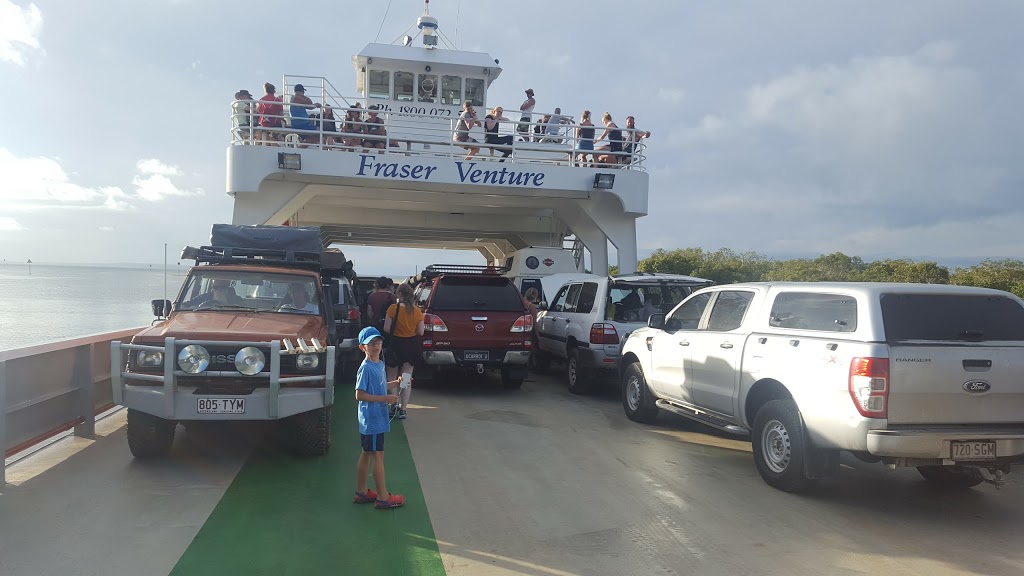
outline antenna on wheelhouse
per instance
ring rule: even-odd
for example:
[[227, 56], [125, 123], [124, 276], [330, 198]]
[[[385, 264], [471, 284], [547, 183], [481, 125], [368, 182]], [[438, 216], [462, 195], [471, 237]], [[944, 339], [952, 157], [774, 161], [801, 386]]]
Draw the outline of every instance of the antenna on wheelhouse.
[[423, 37], [422, 41], [424, 46], [429, 49], [437, 48], [438, 38], [435, 34], [438, 28], [438, 20], [434, 17], [429, 15], [429, 0], [424, 0], [424, 14], [417, 19], [417, 26], [422, 32]]

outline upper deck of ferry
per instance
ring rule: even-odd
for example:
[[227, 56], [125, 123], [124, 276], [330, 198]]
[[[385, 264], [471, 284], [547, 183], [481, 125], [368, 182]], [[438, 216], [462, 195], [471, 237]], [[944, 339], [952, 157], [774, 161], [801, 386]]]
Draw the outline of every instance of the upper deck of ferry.
[[615, 247], [620, 271], [636, 270], [636, 220], [648, 212], [649, 176], [646, 171], [647, 131], [629, 128], [623, 116], [604, 125], [601, 111], [593, 112], [590, 127], [567, 110], [521, 109], [525, 102], [493, 103], [488, 90], [502, 72], [499, 61], [486, 53], [455, 50], [448, 44], [435, 19], [426, 12], [417, 21], [418, 37], [404, 36], [392, 44], [370, 43], [352, 58], [356, 82], [352, 92], [324, 76], [286, 75], [265, 94], [238, 95], [228, 108], [227, 192], [235, 197], [234, 224], [308, 224], [324, 227], [348, 244], [388, 245], [400, 237], [402, 245], [478, 249], [491, 260], [501, 262], [514, 250], [528, 246], [560, 246], [569, 238], [584, 243], [597, 270], [608, 267], [608, 243]]

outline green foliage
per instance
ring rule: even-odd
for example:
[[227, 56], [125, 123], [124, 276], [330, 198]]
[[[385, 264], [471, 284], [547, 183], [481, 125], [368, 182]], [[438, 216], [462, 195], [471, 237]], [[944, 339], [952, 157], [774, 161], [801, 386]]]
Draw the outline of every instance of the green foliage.
[[985, 261], [974, 267], [958, 270], [952, 274], [947, 268], [932, 261], [915, 261], [908, 259], [888, 259], [866, 262], [861, 258], [837, 252], [810, 259], [771, 260], [766, 256], [751, 252], [739, 253], [724, 248], [711, 252], [696, 247], [668, 251], [660, 248], [638, 264], [639, 271], [684, 274], [711, 279], [719, 284], [756, 281], [847, 281], [958, 284], [990, 287], [1012, 292], [1024, 297], [1024, 261], [1014, 260]]
[[752, 252], [740, 253], [724, 248], [711, 252], [706, 252], [698, 247], [668, 251], [659, 248], [648, 258], [641, 261], [638, 265], [638, 269], [643, 272], [658, 272], [689, 275], [713, 280], [720, 284], [727, 283], [759, 281], [769, 267], [770, 261], [767, 257]]
[[1024, 261], [1011, 259], [1002, 260], [985, 260], [979, 264], [974, 266], [957, 270], [949, 279], [951, 284], [976, 286], [1008, 291], [1024, 298]]

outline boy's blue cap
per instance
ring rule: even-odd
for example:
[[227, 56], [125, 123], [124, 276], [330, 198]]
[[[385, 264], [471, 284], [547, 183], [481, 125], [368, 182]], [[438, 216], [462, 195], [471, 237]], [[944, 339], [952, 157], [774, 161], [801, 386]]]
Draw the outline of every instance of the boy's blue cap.
[[360, 344], [365, 345], [369, 344], [374, 338], [382, 338], [381, 334], [376, 327], [369, 326], [371, 327], [366, 327], [361, 330], [358, 336], [358, 340]]

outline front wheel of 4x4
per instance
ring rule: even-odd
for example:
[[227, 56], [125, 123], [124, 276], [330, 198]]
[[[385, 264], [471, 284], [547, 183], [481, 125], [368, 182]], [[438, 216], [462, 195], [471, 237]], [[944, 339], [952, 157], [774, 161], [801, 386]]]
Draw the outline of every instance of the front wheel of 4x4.
[[574, 346], [567, 351], [566, 368], [566, 375], [569, 393], [581, 395], [588, 394], [592, 391], [592, 381], [591, 376], [588, 371], [583, 368], [581, 363], [579, 349]]
[[327, 454], [331, 443], [331, 407], [329, 406], [291, 416], [280, 423], [286, 426], [285, 436], [290, 450], [299, 455], [314, 456], [319, 456]]
[[792, 399], [768, 401], [756, 414], [752, 434], [752, 445], [756, 468], [764, 481], [775, 488], [788, 492], [802, 492], [813, 486], [814, 482], [804, 474], [804, 460], [808, 446], [799, 410]]
[[633, 362], [624, 371], [622, 383], [622, 400], [624, 411], [628, 418], [636, 422], [645, 423], [653, 423], [660, 409], [655, 405], [656, 399], [647, 384], [642, 370], [639, 363]]
[[133, 456], [140, 458], [150, 458], [163, 457], [168, 455], [173, 442], [176, 426], [176, 422], [172, 420], [167, 420], [147, 413], [132, 409], [128, 409], [127, 416], [127, 435], [129, 448]]

